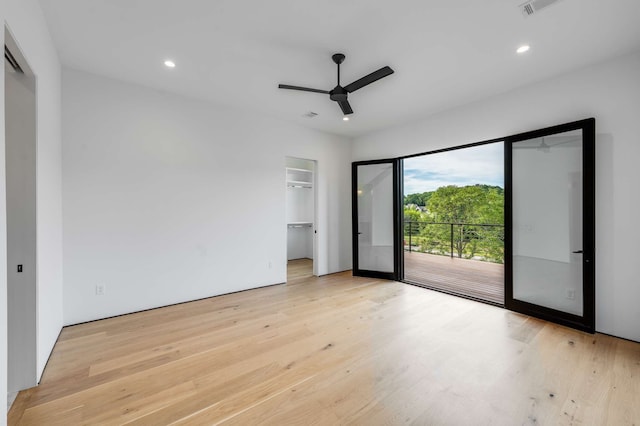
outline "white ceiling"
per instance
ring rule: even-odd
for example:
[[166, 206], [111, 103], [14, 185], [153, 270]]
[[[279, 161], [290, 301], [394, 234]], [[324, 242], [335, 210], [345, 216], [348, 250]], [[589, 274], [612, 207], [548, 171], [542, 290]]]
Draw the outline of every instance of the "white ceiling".
[[[386, 1], [356, 0], [120, 0], [40, 0], [62, 63], [69, 67], [238, 108], [252, 110], [332, 133], [355, 136], [431, 114], [629, 52], [640, 50], [640, 0], [563, 0], [525, 19], [518, 7], [522, 0], [404, 0]], [[279, 82], [328, 90], [336, 85], [336, 70], [330, 56], [338, 51], [348, 56], [341, 69], [343, 86], [387, 64], [395, 70], [394, 74], [348, 96], [355, 113], [350, 122], [343, 122], [339, 106], [326, 95], [276, 89]], [[515, 49], [524, 42], [532, 46], [528, 54], [516, 55]], [[177, 67], [171, 70], [162, 65], [166, 57], [175, 60]], [[312, 119], [301, 117], [310, 110], [320, 114]]]

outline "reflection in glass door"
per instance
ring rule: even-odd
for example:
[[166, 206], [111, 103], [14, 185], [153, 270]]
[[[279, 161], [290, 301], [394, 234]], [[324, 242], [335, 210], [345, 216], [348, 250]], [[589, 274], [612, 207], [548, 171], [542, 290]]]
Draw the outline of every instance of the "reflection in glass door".
[[397, 161], [389, 160], [370, 163], [354, 163], [353, 170], [353, 197], [354, 215], [353, 219], [354, 239], [354, 275], [370, 276], [393, 279], [397, 278], [396, 229], [397, 208], [396, 203], [397, 195]]
[[586, 330], [594, 330], [593, 226], [593, 121], [585, 121], [536, 132], [511, 142], [511, 187], [509, 192], [511, 203], [511, 287], [507, 289], [507, 307]]

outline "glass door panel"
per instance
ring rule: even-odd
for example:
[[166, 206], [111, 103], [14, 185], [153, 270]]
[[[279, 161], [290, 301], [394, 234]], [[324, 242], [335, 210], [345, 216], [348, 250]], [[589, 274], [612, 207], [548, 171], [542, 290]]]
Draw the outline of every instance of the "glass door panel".
[[513, 260], [514, 298], [581, 316], [583, 312], [582, 305], [582, 195], [582, 139], [581, 130], [521, 141], [513, 144]]
[[354, 192], [354, 274], [396, 279], [396, 241], [395, 225], [396, 209], [397, 161], [385, 161], [366, 164], [356, 163], [353, 170]]
[[[511, 142], [511, 234], [510, 278], [511, 288], [506, 290], [510, 299], [507, 307], [579, 328], [593, 329], [593, 217], [593, 187], [584, 185], [593, 181], [592, 166], [592, 144], [586, 145], [585, 128], [583, 123], [572, 130], [548, 132], [541, 131], [528, 137]], [[584, 194], [589, 195], [586, 204]]]

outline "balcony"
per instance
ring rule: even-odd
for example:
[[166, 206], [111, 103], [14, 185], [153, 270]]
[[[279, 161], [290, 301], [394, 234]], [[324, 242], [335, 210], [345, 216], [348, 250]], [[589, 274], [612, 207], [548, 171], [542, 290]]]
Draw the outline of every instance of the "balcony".
[[441, 223], [423, 222], [405, 222], [404, 235], [404, 280], [443, 291], [464, 295], [502, 305], [504, 301], [504, 268], [502, 263], [504, 254], [504, 226], [496, 224]]

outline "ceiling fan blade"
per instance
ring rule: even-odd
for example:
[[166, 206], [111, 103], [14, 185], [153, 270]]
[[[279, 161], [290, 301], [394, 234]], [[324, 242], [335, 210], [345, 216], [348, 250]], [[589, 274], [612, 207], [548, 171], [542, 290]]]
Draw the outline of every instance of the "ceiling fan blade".
[[578, 141], [582, 141], [582, 135], [581, 135], [559, 142], [553, 142], [555, 141], [553, 140], [557, 138], [547, 138], [551, 140], [549, 140], [548, 146], [553, 147], [554, 147], [574, 142]]
[[348, 115], [353, 113], [353, 111], [348, 101], [346, 100], [344, 101], [338, 101], [338, 103], [344, 115]]
[[388, 66], [384, 67], [371, 73], [366, 76], [359, 79], [344, 87], [345, 90], [349, 93], [353, 92], [382, 78], [394, 73], [394, 71]]
[[280, 84], [279, 83], [278, 88], [283, 89], [287, 89], [303, 91], [319, 93], [325, 94], [329, 94], [329, 91], [310, 88], [296, 86]]

